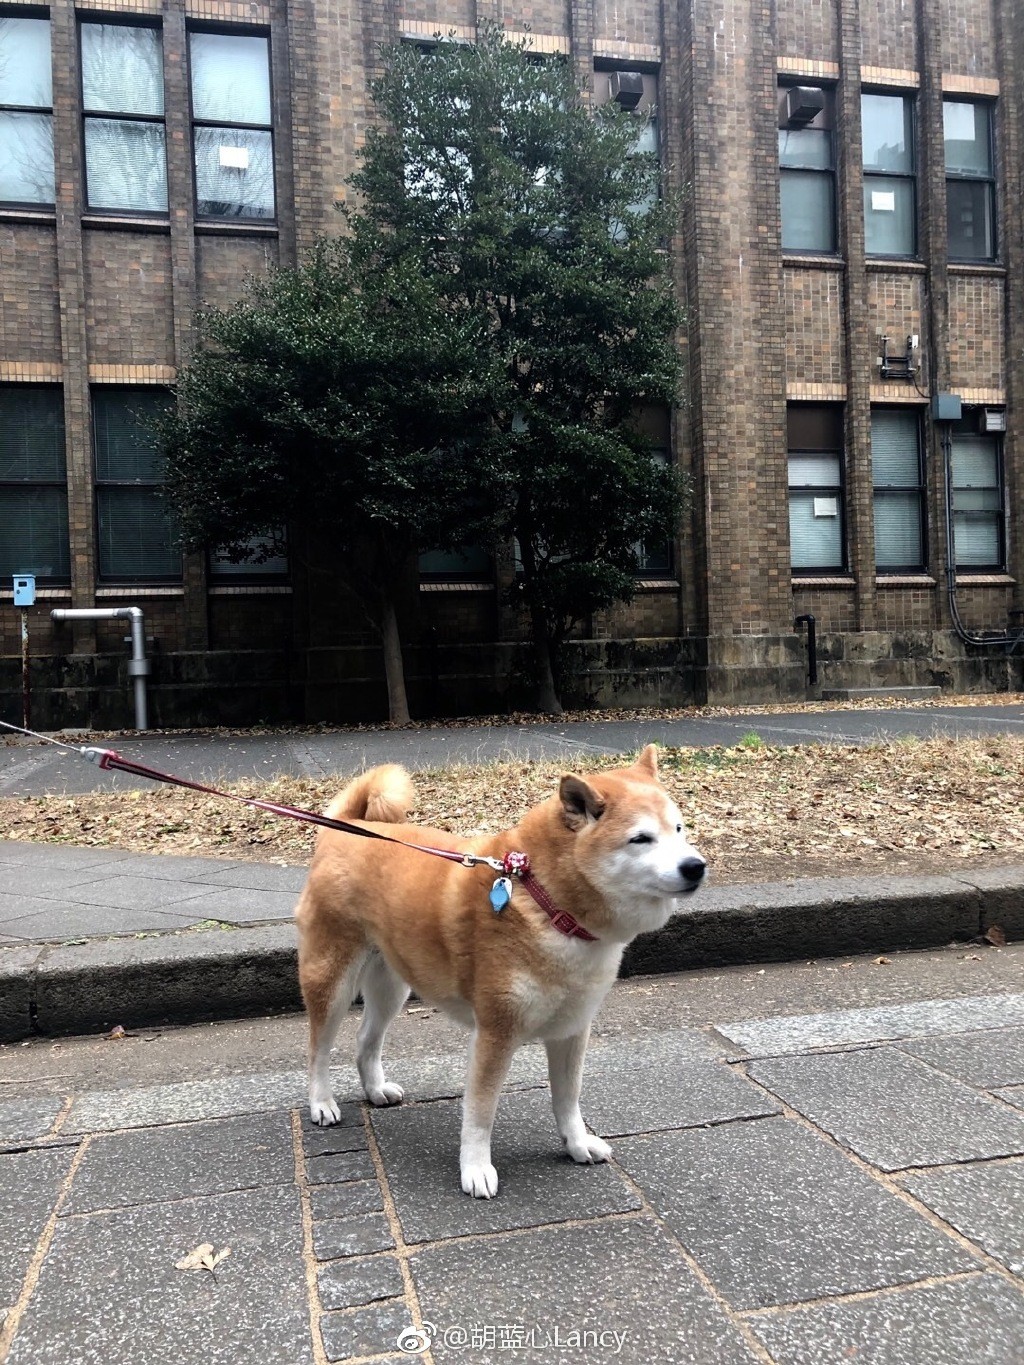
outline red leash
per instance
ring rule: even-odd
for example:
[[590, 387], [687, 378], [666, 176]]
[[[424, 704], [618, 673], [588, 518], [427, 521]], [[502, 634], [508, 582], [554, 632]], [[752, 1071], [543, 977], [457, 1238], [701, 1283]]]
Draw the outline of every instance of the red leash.
[[286, 818], [290, 818], [343, 832], [396, 844], [448, 860], [469, 868], [484, 865], [506, 878], [516, 877], [548, 917], [555, 928], [565, 935], [588, 941], [597, 941], [570, 913], [557, 909], [544, 888], [532, 874], [528, 855], [511, 851], [502, 859], [417, 844], [391, 837], [367, 828], [298, 807], [239, 795], [173, 775], [124, 758], [115, 751], [83, 746], [78, 752], [104, 770], [115, 770], [161, 783], [179, 786], [242, 804]]

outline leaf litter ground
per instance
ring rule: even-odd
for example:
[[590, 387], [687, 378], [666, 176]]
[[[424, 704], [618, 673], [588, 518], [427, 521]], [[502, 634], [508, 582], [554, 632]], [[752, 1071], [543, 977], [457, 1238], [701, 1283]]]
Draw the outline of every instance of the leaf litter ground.
[[[661, 749], [662, 777], [683, 810], [698, 848], [708, 857], [717, 882], [775, 881], [827, 875], [945, 873], [1020, 862], [1024, 848], [1024, 738], [900, 740], [853, 748], [838, 745], [768, 746], [752, 733], [735, 747]], [[309, 861], [314, 837], [313, 828], [179, 789], [116, 790], [114, 777], [111, 791], [89, 795], [0, 799], [0, 838], [121, 848], [128, 851], [196, 855], [300, 865]], [[565, 763], [507, 761], [417, 774], [418, 805], [411, 819], [464, 835], [495, 831], [513, 824], [524, 810], [554, 792]], [[230, 785], [237, 792], [320, 810], [345, 779], [281, 778], [264, 786], [248, 781]], [[617, 766], [623, 758], [587, 760], [585, 771]]]

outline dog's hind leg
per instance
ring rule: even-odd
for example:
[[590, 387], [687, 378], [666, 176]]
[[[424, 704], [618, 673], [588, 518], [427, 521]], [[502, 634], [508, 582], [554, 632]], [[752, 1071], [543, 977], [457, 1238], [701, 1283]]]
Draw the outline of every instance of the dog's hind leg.
[[354, 997], [367, 952], [365, 944], [335, 945], [326, 955], [314, 959], [303, 952], [303, 942], [300, 938], [300, 982], [310, 1024], [309, 1083], [310, 1117], [315, 1124], [326, 1126], [339, 1122], [340, 1111], [332, 1093], [329, 1071], [331, 1050], [340, 1024]]
[[582, 1118], [579, 1104], [584, 1060], [590, 1030], [588, 1025], [581, 1033], [565, 1038], [546, 1040], [546, 1046], [552, 1103], [557, 1127], [569, 1154], [574, 1161], [581, 1163], [606, 1162], [611, 1156], [611, 1147], [600, 1138], [588, 1133]]
[[363, 964], [359, 984], [364, 1003], [363, 1018], [357, 1035], [357, 1067], [367, 1099], [375, 1106], [399, 1105], [404, 1096], [403, 1088], [385, 1079], [382, 1061], [382, 1046], [387, 1029], [409, 996], [409, 986], [388, 964], [378, 951], [372, 951]]

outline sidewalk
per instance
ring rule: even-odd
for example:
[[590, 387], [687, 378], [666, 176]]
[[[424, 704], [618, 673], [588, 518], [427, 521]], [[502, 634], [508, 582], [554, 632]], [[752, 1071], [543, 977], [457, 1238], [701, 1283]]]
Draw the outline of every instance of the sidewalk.
[[[299, 1008], [292, 911], [306, 874], [305, 868], [0, 841], [0, 1039], [106, 1030], [114, 1025], [238, 1016]], [[1024, 937], [1024, 866], [931, 877], [875, 877], [798, 880], [784, 883], [706, 886], [661, 932], [638, 939], [627, 952], [622, 974], [661, 973], [717, 964], [811, 959], [852, 953], [932, 946], [975, 938], [994, 922], [1011, 938]]]
[[[614, 1145], [611, 1165], [577, 1168], [558, 1153], [539, 1048], [524, 1049], [500, 1105], [494, 1152], [502, 1183], [496, 1200], [472, 1201], [458, 1191], [457, 1142], [465, 1053], [439, 1016], [414, 1008], [396, 1022], [390, 1074], [408, 1088], [402, 1108], [372, 1112], [360, 1105], [350, 1062], [356, 1016], [343, 1025], [336, 1081], [344, 1109], [341, 1127], [311, 1131], [305, 1113], [300, 1020], [284, 1019], [3, 1049], [0, 1062], [13, 1087], [0, 1100], [0, 1352], [9, 1365], [323, 1365], [324, 1361], [402, 1360], [427, 1341], [434, 1362], [719, 1365], [958, 1365], [1024, 1360], [1024, 995], [1019, 993], [1024, 944], [971, 957], [963, 950], [906, 955], [884, 969], [862, 961], [705, 972], [620, 983], [607, 1001], [587, 1065], [583, 1113]], [[214, 1271], [175, 1268], [196, 1246], [231, 1249]]]

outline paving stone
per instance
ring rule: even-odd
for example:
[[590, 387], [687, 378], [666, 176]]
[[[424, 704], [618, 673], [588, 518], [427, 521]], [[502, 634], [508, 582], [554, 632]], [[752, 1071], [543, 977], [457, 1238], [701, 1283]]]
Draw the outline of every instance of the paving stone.
[[1024, 1083], [1024, 1027], [1013, 1029], [984, 1031], [901, 1043], [900, 1050], [973, 1085], [988, 1089]]
[[47, 1134], [64, 1103], [59, 1099], [53, 1098], [31, 1099], [27, 1098], [0, 1103], [0, 1144], [11, 1144], [38, 1138]]
[[788, 1119], [769, 1119], [620, 1140], [614, 1144], [617, 1159], [645, 1190], [652, 1204], [727, 1298], [738, 1308], [749, 1309], [901, 1284], [931, 1275], [973, 1268], [973, 1258], [823, 1140]]
[[5, 840], [0, 842], [0, 863], [16, 867], [29, 868], [38, 865], [48, 868], [65, 868], [73, 870], [83, 867], [95, 867], [119, 863], [127, 857], [122, 851], [116, 850]]
[[117, 873], [176, 882], [197, 882], [216, 887], [223, 885], [225, 876], [243, 875], [254, 865], [216, 858], [183, 856], [163, 854], [136, 855], [122, 854], [117, 867]]
[[77, 1173], [65, 1212], [76, 1213], [294, 1182], [294, 1167], [289, 1120], [286, 1114], [249, 1116], [100, 1136], [92, 1142]]
[[233, 923], [254, 923], [271, 920], [290, 920], [293, 916], [297, 895], [290, 891], [260, 890], [209, 885], [204, 888], [205, 893], [197, 904], [201, 907], [203, 917]]
[[292, 1071], [194, 1081], [133, 1089], [86, 1094], [75, 1101], [64, 1127], [69, 1132], [90, 1132], [205, 1119], [294, 1107], [303, 1102], [306, 1089], [305, 1072]]
[[325, 1310], [332, 1310], [355, 1307], [404, 1294], [404, 1283], [398, 1263], [392, 1256], [385, 1254], [371, 1256], [365, 1259], [335, 1261], [318, 1270], [318, 1281], [321, 1304]]
[[921, 1001], [907, 1004], [849, 1009], [832, 1012], [747, 1020], [715, 1025], [717, 1030], [736, 1043], [751, 1056], [772, 1056], [803, 1052], [814, 1048], [1024, 1025], [1024, 993]]
[[320, 1325], [327, 1360], [338, 1361], [354, 1356], [375, 1355], [395, 1350], [399, 1337], [413, 1326], [411, 1315], [407, 1305], [403, 1302], [363, 1308], [351, 1313], [332, 1313], [323, 1315]]
[[[428, 1057], [397, 1060], [390, 1064], [385, 1056], [385, 1069], [388, 1079], [402, 1085], [408, 1099], [420, 1101], [463, 1096], [468, 1060], [468, 1044], [465, 1050]], [[547, 1069], [546, 1054], [540, 1044], [521, 1047], [514, 1056], [504, 1088], [506, 1092], [547, 1085]]]
[[152, 910], [172, 907], [210, 894], [211, 888], [203, 884], [143, 876], [122, 876], [115, 875], [101, 877], [75, 887], [73, 900], [77, 903], [137, 910]]
[[917, 1175], [903, 1179], [905, 1187], [943, 1219], [1017, 1274], [1024, 1275], [1024, 1163], [959, 1167], [953, 1170]]
[[361, 1180], [349, 1183], [313, 1186], [310, 1190], [311, 1207], [314, 1220], [343, 1217], [369, 1212], [381, 1211], [384, 1207], [383, 1195], [377, 1180]]
[[859, 1365], [1012, 1365], [1024, 1359], [1024, 1298], [1000, 1277], [984, 1275], [946, 1284], [912, 1289], [895, 1296], [819, 1306], [773, 1317], [753, 1319], [750, 1324], [778, 1365]]
[[779, 1107], [742, 1077], [715, 1061], [676, 1060], [671, 1046], [650, 1039], [640, 1043], [622, 1044], [613, 1056], [606, 1052], [595, 1057], [585, 1070], [581, 1106], [585, 1121], [597, 1134], [612, 1136], [703, 1125], [733, 1119], [763, 1116], [779, 1112]]
[[363, 1127], [362, 1106], [359, 1102], [339, 1103], [340, 1116], [338, 1124], [324, 1127], [313, 1123], [310, 1117], [308, 1104], [303, 1106], [300, 1116], [304, 1147], [309, 1155], [320, 1154], [312, 1150], [318, 1139], [329, 1140], [346, 1127]]
[[885, 1171], [1024, 1153], [1024, 1118], [967, 1086], [894, 1049], [884, 1048], [762, 1061], [751, 1066], [753, 1076], [845, 1146]]
[[4, 1248], [0, 1257], [0, 1303], [12, 1304], [17, 1297], [39, 1238], [50, 1215], [74, 1155], [72, 1149], [60, 1148], [0, 1154], [0, 1244]]
[[336, 1258], [359, 1255], [392, 1249], [394, 1242], [387, 1220], [382, 1213], [366, 1213], [343, 1218], [331, 1218], [313, 1223], [313, 1241], [315, 1254], [319, 1260], [332, 1260]]
[[540, 1225], [572, 1218], [585, 1218], [639, 1207], [639, 1202], [610, 1165], [578, 1166], [565, 1155], [555, 1128], [548, 1095], [529, 1092], [502, 1096], [493, 1138], [493, 1156], [500, 1183], [498, 1198], [487, 1200], [470, 1199], [460, 1190], [459, 1163], [460, 1106], [450, 1101], [373, 1111], [372, 1120], [406, 1242]]
[[303, 888], [308, 876], [308, 867], [234, 863], [228, 866], [220, 865], [203, 879], [223, 885], [254, 890], [286, 892], [293, 893], [293, 905], [295, 897]]
[[325, 1128], [318, 1128], [303, 1135], [303, 1148], [307, 1157], [317, 1157], [337, 1153], [344, 1153], [367, 1149], [367, 1139], [365, 1129], [360, 1120], [359, 1126], [345, 1126], [335, 1125]]
[[[756, 1357], [689, 1268], [677, 1248], [654, 1222], [645, 1219], [539, 1230], [526, 1240], [508, 1236], [425, 1249], [409, 1260], [424, 1319], [437, 1326], [431, 1352], [438, 1362], [472, 1361], [474, 1365], [501, 1365], [513, 1359], [591, 1362], [617, 1361], [624, 1365], [711, 1365], [753, 1365]], [[606, 1333], [557, 1348], [553, 1342], [567, 1343], [572, 1332]], [[517, 1338], [522, 1348], [514, 1353], [510, 1346]]]
[[376, 1171], [368, 1151], [351, 1151], [311, 1157], [306, 1162], [307, 1177], [310, 1184], [333, 1183], [369, 1179], [375, 1177]]
[[1000, 1088], [994, 1092], [999, 1098], [1016, 1107], [1024, 1109], [1024, 1085], [1012, 1087]]
[[63, 942], [70, 939], [83, 939], [96, 936], [112, 936], [147, 932], [166, 933], [187, 928], [205, 916], [131, 908], [107, 907], [90, 904], [65, 905], [51, 900], [49, 908], [7, 922], [4, 927], [9, 936], [25, 942]]
[[[311, 1365], [312, 1357], [302, 1247], [301, 1212], [297, 1189], [274, 1186], [158, 1205], [131, 1208], [61, 1220], [9, 1357], [9, 1365], [131, 1365], [171, 1361], [178, 1365], [237, 1365], [241, 1361], [258, 1361], [262, 1365]], [[218, 1267], [215, 1273], [177, 1271], [175, 1263], [204, 1241], [233, 1251]]]

